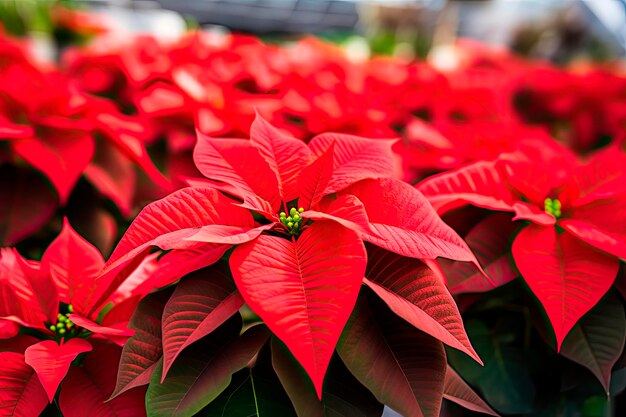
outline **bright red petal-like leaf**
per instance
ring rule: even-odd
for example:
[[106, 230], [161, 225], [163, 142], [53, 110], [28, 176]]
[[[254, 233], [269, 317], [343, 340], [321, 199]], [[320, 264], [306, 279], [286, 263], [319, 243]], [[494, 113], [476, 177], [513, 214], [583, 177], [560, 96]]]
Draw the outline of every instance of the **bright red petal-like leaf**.
[[546, 226], [553, 226], [556, 222], [556, 218], [539, 207], [525, 202], [515, 202], [512, 207], [515, 214], [514, 220], [527, 220], [539, 225]]
[[[128, 273], [123, 272], [119, 280], [115, 280], [111, 284], [113, 290], [108, 298], [102, 304], [112, 303], [116, 308], [131, 299], [138, 297], [142, 298], [146, 295], [154, 291], [156, 287], [151, 285], [153, 275], [159, 270], [158, 259], [161, 254], [157, 252], [147, 255], [139, 264], [136, 268]], [[124, 320], [112, 321], [108, 321], [108, 312], [105, 317], [110, 324], [116, 323], [120, 321], [128, 321], [132, 313], [127, 315]]]
[[243, 298], [253, 311], [260, 316], [273, 333], [283, 341], [310, 376], [319, 397], [327, 367], [337, 341], [355, 303], [363, 277], [367, 257], [362, 241], [353, 231], [329, 222], [315, 222], [302, 233], [296, 242], [279, 237], [262, 235], [254, 241], [236, 248], [229, 259], [234, 280]]
[[23, 354], [12, 352], [0, 352], [0, 362], [2, 365], [2, 370], [0, 373], [0, 414], [4, 417], [28, 417], [39, 416], [48, 403], [48, 397], [36, 374], [30, 366], [25, 363]]
[[567, 336], [562, 344], [560, 354], [587, 368], [598, 378], [606, 392], [608, 392], [613, 365], [616, 363], [623, 351], [626, 337], [626, 316], [623, 304], [615, 295], [610, 293], [580, 319]]
[[331, 220], [337, 222], [343, 226], [363, 234], [374, 234], [375, 232], [371, 229], [364, 206], [355, 196], [349, 195], [340, 195], [335, 198], [324, 199], [320, 204], [320, 211], [309, 210], [302, 213], [303, 219], [322, 220]]
[[237, 205], [243, 208], [253, 211], [262, 215], [271, 222], [275, 222], [279, 221], [279, 217], [270, 203], [260, 197], [256, 195], [249, 194], [242, 197], [244, 202]]
[[39, 174], [24, 170], [16, 170], [6, 165], [0, 168], [0, 210], [0, 246], [12, 246], [17, 242], [42, 228], [52, 217], [57, 207], [57, 198], [53, 190]]
[[5, 320], [0, 320], [0, 340], [8, 339], [18, 335], [20, 328], [16, 322]]
[[404, 257], [377, 247], [368, 247], [368, 265], [365, 284], [373, 290], [387, 305], [395, 314], [401, 317], [417, 328], [452, 347], [461, 350], [480, 363], [482, 362], [471, 345], [464, 328], [462, 319], [455, 302], [444, 284], [434, 272], [420, 261], [416, 259]]
[[529, 201], [536, 205], [543, 206], [546, 197], [550, 197], [553, 190], [563, 185], [568, 170], [558, 162], [554, 160], [543, 160], [540, 158], [531, 160], [522, 154], [514, 153], [504, 155], [498, 163], [506, 181], [512, 188], [516, 190]]
[[99, 311], [109, 303], [120, 303], [122, 299], [125, 299], [124, 295], [119, 293], [118, 290], [124, 291], [124, 285], [128, 280], [131, 285], [135, 275], [143, 276], [144, 281], [139, 287], [150, 287], [143, 292], [137, 288], [128, 288], [131, 292], [128, 297], [139, 294], [145, 295], [155, 288], [149, 286], [157, 269], [154, 267], [155, 257], [160, 254], [149, 254], [146, 250], [144, 252], [124, 263], [121, 263], [109, 269], [94, 279], [90, 290], [81, 292], [80, 297], [74, 297], [73, 303], [74, 311], [92, 319], [97, 319]]
[[243, 300], [228, 277], [218, 270], [214, 268], [199, 272], [195, 275], [179, 283], [172, 296], [165, 307], [162, 318], [163, 356], [163, 362], [162, 381], [166, 377], [173, 363], [183, 349], [211, 333], [239, 310], [243, 304]]
[[324, 195], [324, 193], [332, 177], [333, 171], [334, 141], [325, 152], [321, 154], [318, 158], [309, 165], [303, 168], [298, 178], [298, 185], [300, 192], [298, 200], [298, 207], [302, 207], [306, 210], [314, 208]]
[[260, 155], [265, 159], [277, 178], [279, 190], [283, 201], [290, 201], [298, 197], [300, 193], [296, 180], [301, 169], [308, 164], [311, 158], [311, 152], [305, 143], [297, 139], [285, 135], [265, 120], [257, 113], [256, 117], [250, 128], [250, 141], [258, 150]]
[[330, 182], [326, 188], [324, 194], [330, 194], [338, 191], [360, 180], [393, 176], [394, 171], [392, 146], [397, 140], [368, 139], [350, 135], [335, 133], [324, 133], [314, 137], [308, 145], [314, 154], [320, 157], [334, 144], [334, 168]]
[[54, 241], [47, 248], [42, 258], [42, 270], [44, 274], [49, 274], [57, 287], [60, 301], [69, 304], [75, 296], [86, 290], [90, 291], [94, 278], [104, 265], [104, 259], [98, 250], [74, 230], [65, 218], [62, 231]]
[[136, 256], [150, 246], [158, 246], [162, 249], [183, 249], [196, 247], [198, 243], [182, 240], [194, 234], [200, 227], [212, 224], [231, 226], [254, 227], [254, 221], [248, 210], [235, 206], [232, 200], [224, 196], [218, 190], [205, 188], [186, 188], [177, 191], [160, 200], [150, 204], [141, 211], [129, 228], [107, 262], [106, 268], [110, 269]]
[[20, 139], [24, 139], [31, 138], [36, 134], [32, 126], [16, 124], [12, 123], [6, 119], [2, 116], [0, 116], [0, 140]]
[[505, 179], [496, 162], [480, 161], [454, 170], [431, 176], [416, 186], [430, 202], [435, 210], [441, 215], [453, 209], [469, 204], [493, 210], [512, 210], [512, 204], [516, 201], [516, 197], [507, 186]]
[[593, 157], [588, 163], [578, 166], [569, 177], [563, 191], [559, 196], [560, 200], [567, 201], [572, 207], [579, 207], [601, 199], [611, 198], [626, 192], [626, 154], [616, 146], [609, 146]]
[[189, 273], [213, 264], [219, 260], [230, 247], [229, 245], [213, 244], [206, 244], [198, 243], [195, 247], [183, 250], [174, 250], [167, 253], [160, 258], [157, 265], [157, 269], [150, 277], [141, 288], [141, 292], [145, 294], [157, 289], [170, 285]]
[[587, 206], [581, 207], [572, 212], [569, 217], [559, 221], [559, 225], [571, 233], [587, 243], [601, 250], [623, 259], [626, 259], [626, 194], [619, 197], [595, 202]]
[[241, 320], [232, 320], [227, 323], [202, 341], [182, 353], [180, 359], [170, 370], [168, 377], [161, 383], [161, 367], [157, 368], [153, 375], [146, 397], [147, 412], [152, 417], [190, 417], [194, 415], [217, 397], [229, 385], [234, 373], [244, 368], [254, 357], [269, 337], [267, 330], [262, 326], [256, 326], [239, 336]]
[[60, 344], [50, 340], [40, 342], [29, 347], [24, 352], [25, 362], [33, 368], [37, 374], [48, 396], [50, 403], [54, 399], [58, 386], [65, 377], [72, 361], [80, 354], [92, 350], [92, 345], [84, 339], [78, 338], [74, 338]]
[[418, 118], [412, 118], [406, 128], [411, 131], [406, 135], [408, 136], [409, 144], [421, 148], [433, 148], [441, 150], [449, 150], [454, 149], [455, 144], [449, 139], [444, 136], [435, 128], [430, 124]]
[[518, 228], [518, 224], [511, 221], [511, 215], [504, 213], [496, 213], [483, 220], [471, 229], [465, 238], [468, 245], [475, 254], [491, 281], [478, 271], [474, 265], [463, 262], [451, 261], [443, 259], [438, 260], [448, 281], [447, 285], [452, 294], [458, 294], [472, 292], [484, 292], [490, 290], [505, 284], [519, 276], [510, 257], [510, 247], [514, 231]]
[[485, 401], [481, 399], [463, 379], [449, 366], [447, 366], [445, 377], [445, 381], [443, 394], [443, 398], [456, 403], [469, 410], [487, 414], [494, 416], [499, 416]]
[[41, 271], [38, 264], [26, 260], [14, 249], [0, 249], [0, 287], [4, 287], [0, 292], [5, 302], [0, 307], [0, 312], [9, 315], [14, 315], [29, 325], [35, 327], [41, 327], [44, 321], [55, 322], [58, 308], [57, 288], [49, 277]]
[[364, 239], [388, 250], [404, 256], [427, 259], [433, 259], [440, 257], [463, 261], [477, 261], [465, 242], [447, 225], [440, 219], [424, 196], [412, 186], [396, 180], [384, 179], [362, 181], [348, 188], [342, 193], [354, 195], [364, 204], [372, 230], [377, 234], [365, 235]]
[[[230, 186], [223, 190], [228, 192], [235, 186], [240, 197], [248, 195], [256, 195], [269, 202], [275, 211], [279, 210], [280, 202], [280, 195], [276, 176], [268, 164], [259, 153], [257, 149], [248, 140], [236, 139], [212, 139], [198, 132], [198, 141], [194, 150], [194, 161], [199, 171], [208, 178], [222, 182]], [[219, 185], [215, 184], [216, 188], [223, 189]]]
[[569, 332], [582, 316], [590, 310], [607, 292], [615, 280], [619, 266], [619, 259], [603, 253], [582, 242], [567, 232], [559, 234], [555, 228], [531, 225], [521, 230], [512, 244], [512, 253], [517, 267], [530, 288], [542, 304], [555, 331], [558, 350]]
[[107, 401], [115, 386], [117, 371], [117, 364], [120, 358], [121, 348], [111, 343], [100, 343], [94, 346], [94, 350], [85, 359], [82, 366], [72, 366], [66, 379], [61, 386], [59, 401], [59, 405], [64, 417], [141, 417], [146, 415], [145, 408], [145, 389], [137, 389], [124, 393], [114, 399]]
[[231, 226], [219, 225], [211, 225], [203, 226], [194, 234], [183, 239], [189, 241], [209, 243], [217, 243], [235, 245], [245, 243], [258, 237], [262, 232], [273, 228], [276, 224], [268, 224], [257, 227], [253, 229], [249, 229], [249, 227]]
[[104, 336], [123, 337], [129, 337], [134, 334], [133, 330], [127, 328], [125, 323], [116, 323], [115, 325], [105, 326], [99, 324], [93, 321], [75, 314], [70, 314], [69, 317], [74, 324], [88, 330], [93, 333]]
[[137, 94], [136, 99], [138, 108], [144, 113], [150, 114], [152, 116], [167, 116], [184, 110], [186, 105], [186, 97], [179, 89], [169, 84], [157, 81], [146, 88]]
[[44, 173], [52, 183], [58, 192], [61, 203], [65, 204], [74, 186], [93, 156], [95, 147], [93, 138], [80, 131], [75, 134], [51, 134], [44, 139], [28, 139], [13, 141], [12, 145], [16, 153], [34, 167]]
[[153, 373], [156, 368], [156, 364], [162, 356], [161, 321], [163, 310], [170, 295], [169, 291], [162, 291], [149, 296], [140, 302], [129, 324], [129, 328], [135, 331], [134, 335], [128, 339], [122, 350], [115, 389], [110, 397], [114, 398], [132, 388], [148, 384]]
[[441, 404], [446, 366], [445, 352], [442, 344], [428, 335], [416, 329], [381, 306], [373, 307], [368, 306], [366, 297], [361, 297], [345, 328], [337, 348], [339, 355], [352, 374], [375, 395], [379, 401], [407, 417], [438, 417]]

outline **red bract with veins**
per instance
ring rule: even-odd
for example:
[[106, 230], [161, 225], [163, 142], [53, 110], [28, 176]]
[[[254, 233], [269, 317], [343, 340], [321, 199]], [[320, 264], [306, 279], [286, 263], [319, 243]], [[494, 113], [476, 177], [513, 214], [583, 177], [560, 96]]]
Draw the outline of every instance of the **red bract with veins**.
[[[156, 268], [155, 256], [148, 256], [103, 278], [96, 279], [104, 261], [98, 250], [76, 233], [66, 221], [62, 231], [46, 250], [41, 262], [29, 261], [21, 257], [17, 251], [6, 248], [0, 250], [0, 338], [0, 357], [5, 365], [0, 371], [0, 414], [5, 415], [1, 410], [12, 410], [6, 415], [25, 416], [39, 415], [49, 402], [56, 398], [64, 416], [87, 416], [95, 412], [102, 416], [144, 416], [144, 391], [132, 391], [109, 402], [104, 402], [113, 391], [116, 381], [116, 371], [124, 341], [133, 333], [126, 326], [131, 314], [142, 296], [151, 290], [142, 284]], [[74, 361], [86, 352], [84, 360]]]
[[[237, 288], [246, 303], [287, 346], [311, 378], [319, 397], [327, 367], [341, 333], [356, 302], [368, 261], [364, 240], [397, 255], [430, 261], [440, 257], [476, 263], [475, 257], [456, 233], [441, 221], [424, 197], [413, 187], [389, 177], [393, 171], [391, 148], [393, 140], [374, 140], [339, 134], [322, 134], [313, 138], [309, 144], [285, 135], [258, 116], [251, 127], [251, 139], [213, 139], [200, 134], [194, 153], [196, 166], [208, 179], [193, 181], [194, 187], [180, 190], [148, 206], [138, 215], [108, 261], [105, 271], [123, 265], [153, 246], [172, 251], [163, 257], [159, 273], [165, 282], [172, 282], [189, 272], [215, 263], [230, 247], [237, 245], [230, 257], [230, 268]], [[477, 358], [470, 345], [457, 342], [457, 347]], [[163, 372], [164, 379], [171, 363], [165, 362]]]
[[487, 162], [481, 161], [425, 180], [417, 186], [431, 201], [440, 215], [467, 204], [493, 210], [515, 212], [513, 219], [526, 221], [526, 226], [515, 236], [511, 249], [516, 266], [530, 288], [542, 304], [555, 331], [558, 349], [573, 325], [604, 296], [613, 284], [619, 268], [619, 258], [626, 258], [626, 155], [613, 145], [584, 163], [576, 160], [567, 150], [555, 148], [550, 151], [505, 154], [495, 161]]

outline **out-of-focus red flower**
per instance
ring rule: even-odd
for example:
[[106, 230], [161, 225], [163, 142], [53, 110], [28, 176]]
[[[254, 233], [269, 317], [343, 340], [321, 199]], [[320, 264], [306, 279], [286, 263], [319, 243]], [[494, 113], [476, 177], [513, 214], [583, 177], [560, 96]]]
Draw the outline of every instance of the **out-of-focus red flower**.
[[603, 146], [613, 140], [622, 139], [626, 128], [626, 78], [611, 69], [593, 68], [574, 69], [568, 71], [544, 65], [539, 65], [527, 72], [518, 94], [519, 109], [527, 122], [545, 124], [552, 130], [555, 137], [567, 144], [574, 150], [584, 152]]
[[[14, 48], [18, 43], [1, 40], [6, 59], [0, 67], [0, 144], [2, 148], [2, 162], [18, 166], [24, 162], [42, 173], [52, 184], [58, 195], [60, 204], [64, 206], [82, 174], [106, 197], [111, 199], [125, 216], [130, 214], [135, 193], [135, 165], [139, 168], [161, 188], [169, 190], [169, 182], [152, 163], [144, 144], [146, 133], [145, 127], [134, 118], [121, 114], [112, 101], [87, 94], [77, 84], [52, 66], [41, 64], [30, 58], [26, 49]], [[16, 230], [5, 234], [4, 241], [11, 243], [30, 233], [28, 229]], [[9, 184], [8, 189], [3, 192], [5, 198], [18, 192]], [[47, 203], [50, 209], [40, 211], [47, 214], [57, 205], [55, 201]], [[39, 217], [31, 217], [32, 224], [41, 224]], [[4, 214], [2, 222], [13, 223]]]

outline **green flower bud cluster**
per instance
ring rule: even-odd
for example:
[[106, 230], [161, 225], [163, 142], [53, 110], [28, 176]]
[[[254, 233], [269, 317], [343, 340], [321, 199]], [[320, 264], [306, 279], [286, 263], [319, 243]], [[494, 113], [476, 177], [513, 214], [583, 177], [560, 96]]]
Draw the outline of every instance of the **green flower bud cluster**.
[[545, 212], [551, 214], [556, 218], [560, 218], [561, 214], [561, 202], [557, 199], [546, 198], [544, 202], [544, 208]]
[[76, 336], [80, 331], [76, 325], [69, 319], [69, 315], [74, 311], [72, 305], [68, 305], [67, 308], [61, 310], [68, 310], [64, 313], [62, 312], [57, 314], [57, 320], [56, 324], [48, 325], [48, 329], [56, 334], [57, 338], [68, 338]]
[[304, 212], [304, 208], [300, 207], [299, 209], [291, 208], [288, 216], [286, 212], [281, 212], [279, 215], [281, 223], [284, 224], [292, 235], [298, 234], [302, 225], [303, 219], [300, 214]]

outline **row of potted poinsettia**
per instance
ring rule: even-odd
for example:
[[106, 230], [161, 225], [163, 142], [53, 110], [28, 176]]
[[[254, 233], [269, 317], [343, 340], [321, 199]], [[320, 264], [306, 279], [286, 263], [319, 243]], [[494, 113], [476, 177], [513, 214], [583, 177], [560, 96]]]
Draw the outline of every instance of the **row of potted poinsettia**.
[[[309, 39], [289, 48], [265, 45], [253, 38], [195, 33], [169, 46], [143, 36], [122, 42], [104, 37], [86, 49], [69, 50], [61, 66], [34, 62], [21, 41], [0, 37], [0, 193], [9, 204], [0, 205], [0, 238], [7, 247], [0, 255], [0, 352], [8, 366], [0, 372], [0, 415], [33, 416], [41, 413], [168, 416], [309, 415], [380, 416], [384, 404], [405, 416], [465, 415], [449, 401], [488, 414], [554, 415], [582, 400], [611, 399], [625, 388], [624, 256], [626, 237], [623, 136], [625, 124], [626, 78], [610, 70], [565, 71], [472, 45], [460, 47], [460, 68], [444, 74], [427, 64], [385, 59], [354, 63], [328, 44]], [[139, 206], [155, 199], [136, 218], [108, 260], [71, 227], [107, 253]], [[166, 178], [155, 168], [152, 158], [165, 168]], [[605, 146], [583, 157], [573, 153]]]
[[[608, 391], [610, 370], [624, 349], [623, 301], [607, 301], [623, 322], [604, 323], [612, 337], [592, 337], [585, 350], [572, 330], [614, 284], [623, 252], [624, 152], [610, 147], [584, 164], [562, 147], [507, 154], [430, 178], [414, 187], [393, 178], [392, 142], [338, 134], [320, 134], [307, 143], [285, 135], [258, 116], [251, 128], [251, 139], [217, 139], [199, 135], [193, 158], [204, 178], [189, 179], [189, 186], [147, 206], [132, 223], [105, 265], [101, 255], [66, 223], [60, 236], [48, 247], [40, 263], [24, 260], [14, 251], [2, 251], [4, 309], [2, 323], [5, 339], [2, 356], [11, 365], [2, 371], [6, 409], [13, 408], [13, 415], [38, 415], [56, 396], [63, 415], [77, 416], [98, 410], [105, 415], [141, 415], [145, 407], [149, 416], [240, 415], [279, 413], [305, 415], [381, 415], [383, 404], [407, 416], [439, 416], [442, 397], [484, 413], [495, 414], [447, 364], [444, 344], [480, 361], [467, 336], [458, 310], [445, 282], [455, 294], [488, 290], [521, 276], [544, 307], [563, 355], [588, 366], [584, 354], [597, 356], [593, 371]], [[466, 244], [437, 214], [452, 213], [471, 225]], [[488, 211], [477, 216], [462, 209], [470, 203]]]
[[0, 208], [0, 241], [5, 247], [29, 240], [39, 240], [32, 256], [40, 256], [43, 248], [60, 229], [63, 215], [104, 252], [109, 255], [119, 232], [127, 227], [129, 219], [145, 204], [185, 185], [184, 178], [199, 175], [191, 157], [196, 130], [213, 137], [247, 137], [256, 110], [279, 129], [306, 141], [323, 132], [340, 132], [372, 138], [404, 138], [392, 146], [398, 162], [394, 176], [414, 183], [428, 175], [523, 148], [529, 140], [551, 142], [554, 136], [578, 152], [586, 152], [611, 142], [623, 142], [626, 117], [626, 81], [617, 68], [607, 65], [565, 70], [467, 42], [457, 45], [457, 69], [445, 72], [428, 63], [378, 57], [355, 63], [338, 47], [310, 38], [285, 46], [268, 45], [253, 37], [193, 32], [167, 43], [148, 36], [122, 36], [113, 32], [84, 47], [67, 49], [57, 64], [36, 59], [28, 43], [0, 33], [0, 195], [19, 203]]
[[[308, 143], [286, 136], [258, 116], [252, 127], [250, 140], [200, 137], [193, 156], [198, 168], [206, 177], [147, 206], [136, 218], [105, 265], [99, 252], [65, 223], [62, 233], [45, 251], [41, 264], [25, 260], [15, 251], [5, 250], [1, 259], [6, 297], [2, 321], [7, 352], [0, 353], [13, 366], [0, 376], [9, 393], [3, 402], [13, 415], [37, 415], [57, 396], [62, 415], [85, 415], [98, 410], [105, 415], [139, 415], [145, 404], [149, 416], [230, 414], [229, 407], [243, 407], [239, 401], [220, 403], [220, 394], [231, 388], [233, 375], [247, 367], [248, 377], [242, 383], [252, 383], [259, 363], [260, 380], [278, 377], [298, 415], [323, 414], [326, 407], [345, 415], [381, 415], [383, 403], [406, 415], [438, 416], [442, 396], [493, 413], [447, 364], [443, 342], [479, 360], [464, 331], [461, 317], [434, 260], [439, 256], [479, 264], [463, 240], [440, 219], [418, 189], [393, 178], [392, 142], [338, 134], [321, 134]], [[348, 405], [343, 390], [324, 381], [336, 351], [331, 375], [356, 392]], [[268, 402], [267, 407], [289, 407], [289, 402]], [[160, 256], [149, 249], [155, 246], [167, 252]], [[118, 378], [114, 374], [120, 350], [122, 344]], [[251, 311], [242, 322], [242, 306]], [[168, 287], [141, 300], [144, 296], [160, 287]], [[132, 337], [125, 325], [136, 308], [130, 324]], [[276, 375], [262, 369], [270, 363]]]

